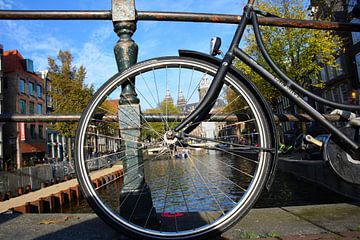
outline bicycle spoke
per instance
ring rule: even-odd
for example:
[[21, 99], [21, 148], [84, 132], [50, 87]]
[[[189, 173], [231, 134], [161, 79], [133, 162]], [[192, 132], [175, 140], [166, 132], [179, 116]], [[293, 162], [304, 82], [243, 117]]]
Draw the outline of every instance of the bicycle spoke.
[[[246, 192], [246, 189], [245, 189], [233, 181], [231, 180], [227, 177], [215, 171], [215, 173], [225, 179], [233, 184], [244, 192]], [[200, 160], [197, 161], [199, 162], [204, 166], [209, 169], [212, 170], [207, 164]], [[195, 157], [194, 158], [195, 160]]]
[[[221, 177], [225, 179], [233, 185], [234, 185], [238, 188], [243, 192], [246, 192], [246, 189], [238, 185], [238, 184], [231, 180], [227, 177], [214, 170], [207, 166], [204, 165], [207, 165], [202, 162], [202, 161], [195, 157], [193, 157], [195, 160], [199, 162], [203, 165], [210, 171]], [[222, 190], [219, 186], [215, 184], [211, 181], [210, 181], [209, 177], [205, 177], [209, 183], [213, 186], [219, 191], [229, 200], [230, 200], [233, 205], [235, 205], [237, 202], [230, 196]]]
[[[201, 79], [199, 82], [192, 92], [190, 96], [186, 101], [186, 104], [188, 104], [188, 103], [194, 94], [197, 90], [197, 88], [198, 90], [201, 82]], [[205, 75], [208, 73], [203, 74]]]
[[[139, 114], [133, 109], [131, 108], [134, 113], [136, 114], [142, 119], [146, 122], [149, 127], [148, 129], [151, 129], [153, 131], [163, 140], [163, 138], [162, 134], [155, 130], [151, 125], [145, 118], [143, 115]], [[120, 107], [119, 110], [126, 116], [127, 116], [128, 119], [133, 122], [136, 123], [134, 120], [134, 119], [129, 118], [126, 113], [124, 113], [121, 109]], [[130, 104], [130, 103], [128, 99], [125, 100], [128, 102], [129, 106]], [[141, 125], [140, 127], [137, 123], [136, 125], [141, 129]]]
[[210, 189], [208, 185], [205, 181], [204, 178], [198, 169], [195, 164], [192, 160], [192, 158], [190, 155], [189, 158], [192, 162], [192, 166], [193, 166], [195, 170], [198, 174], [201, 179], [201, 180], [205, 185], [205, 186], [209, 192], [211, 196], [215, 201], [219, 208], [223, 215], [224, 214], [225, 214], [224, 210], [221, 206], [218, 201], [213, 194]]
[[[197, 198], [200, 203], [201, 199], [200, 194], [197, 187], [196, 186], [195, 181], [193, 177], [193, 174], [191, 174], [190, 167], [186, 167], [188, 168], [186, 169], [190, 178], [191, 182], [192, 185], [195, 190], [197, 197]], [[210, 224], [210, 218], [207, 212], [205, 212], [205, 214], [207, 217], [207, 223]], [[200, 198], [200, 202], [199, 200]]]
[[177, 95], [178, 93], [177, 97], [178, 102], [179, 101], [181, 88], [180, 89], [181, 83], [181, 67], [180, 65], [179, 70], [178, 84], [178, 88]]
[[[225, 150], [225, 149], [213, 147], [200, 147], [201, 148], [209, 150], [214, 150], [226, 153], [236, 157], [242, 158], [242, 159], [255, 164], [259, 164], [257, 163], [259, 162], [253, 159], [248, 158], [242, 155], [237, 154], [230, 151]], [[200, 148], [196, 146], [191, 145], [187, 145], [192, 148]], [[252, 152], [247, 152], [250, 153], [254, 153]], [[247, 153], [246, 151], [245, 153]]]
[[[150, 104], [146, 97], [144, 97], [144, 96], [138, 88], [132, 83], [130, 84], [135, 88], [137, 93], [140, 93], [143, 98], [149, 105], [152, 109], [156, 109], [155, 108], [151, 103]], [[152, 100], [153, 98], [155, 104], [156, 104], [156, 100], [152, 92], [147, 83], [147, 81], [143, 76], [141, 73], [140, 75], [142, 78], [148, 90], [148, 94], [149, 92], [152, 97]]]
[[[195, 125], [197, 125], [203, 121], [204, 120], [201, 120], [193, 122], [192, 123], [187, 126], [187, 127], [191, 127]], [[210, 119], [206, 120], [206, 122], [208, 122], [221, 113], [219, 110], [218, 112], [216, 112], [213, 116], [212, 115]], [[237, 98], [238, 99], [239, 97], [239, 95], [236, 99], [233, 100], [231, 100], [233, 101], [224, 107], [225, 108], [229, 106], [236, 101]], [[218, 100], [213, 100], [215, 101], [211, 102], [211, 106], [213, 104]], [[228, 115], [229, 116], [231, 115], [236, 112], [233, 112]]]
[[[210, 142], [213, 142], [221, 144], [225, 144], [233, 146], [236, 146], [231, 148], [235, 150], [258, 150], [259, 152], [263, 151], [272, 152], [276, 150], [271, 148], [266, 148], [258, 147], [251, 145], [241, 144], [230, 142], [222, 141], [220, 140], [203, 137], [199, 137], [194, 135], [184, 134], [184, 136], [192, 139], [203, 140]], [[225, 136], [228, 137], [229, 137], [229, 135]], [[236, 136], [238, 135], [234, 135], [232, 136]]]
[[[165, 111], [166, 121], [165, 119], [167, 128], [166, 130], [167, 130], [171, 129], [169, 128], [168, 119], [168, 101], [169, 100], [165, 99]], [[166, 66], [166, 72], [165, 87], [165, 97], [166, 99], [168, 88], [168, 69]]]
[[[237, 79], [228, 74], [219, 95], [208, 105], [210, 109], [206, 119], [197, 119], [186, 126], [194, 130], [189, 134], [181, 134], [171, 137], [170, 130], [182, 120], [172, 120], [175, 115], [185, 119], [201, 101], [216, 73], [216, 67], [190, 58], [174, 58], [168, 57], [139, 64], [106, 82], [107, 86], [101, 87], [89, 104], [84, 120], [80, 121], [79, 146], [76, 150], [82, 164], [75, 163], [80, 172], [80, 176], [82, 187], [99, 212], [120, 229], [125, 228], [136, 235], [141, 229], [144, 237], [157, 239], [201, 236], [202, 232], [209, 234], [221, 224], [225, 227], [246, 211], [260, 192], [269, 169], [272, 155], [265, 152], [272, 152], [268, 126], [256, 94], [238, 80], [247, 81], [241, 78]], [[95, 169], [95, 164], [107, 166], [108, 160], [124, 168], [117, 180], [109, 184], [96, 187], [87, 182], [89, 171]], [[139, 103], [134, 104], [122, 94], [122, 86], [127, 84], [132, 87], [136, 93]], [[116, 102], [115, 98], [121, 96], [121, 103]], [[89, 188], [96, 189], [94, 194]], [[100, 154], [93, 155], [94, 150]], [[252, 144], [242, 144], [247, 141]], [[86, 164], [92, 168], [87, 169]]]
[[139, 193], [134, 207], [133, 208], [132, 212], [129, 218], [130, 223], [131, 221], [131, 220], [139, 203], [140, 198], [142, 195], [146, 186], [145, 184], [144, 184], [141, 190], [140, 195]]
[[156, 75], [154, 69], [152, 70], [153, 74], [155, 85], [157, 95], [158, 103], [159, 104], [157, 104], [160, 110], [160, 114], [162, 119], [162, 122], [165, 123], [165, 132], [166, 130], [166, 120], [164, 118], [161, 107], [162, 107], [161, 104], [159, 96], [159, 94], [157, 82]]
[[194, 72], [194, 69], [192, 69], [190, 82], [188, 88], [186, 96], [187, 101], [185, 102], [188, 103], [188, 101], [190, 98], [189, 97], [190, 89], [192, 85]]

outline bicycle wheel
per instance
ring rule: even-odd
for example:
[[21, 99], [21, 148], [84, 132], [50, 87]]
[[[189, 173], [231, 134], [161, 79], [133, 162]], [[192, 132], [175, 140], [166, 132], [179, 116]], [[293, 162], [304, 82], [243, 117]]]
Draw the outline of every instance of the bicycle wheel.
[[[201, 122], [190, 134], [178, 134], [171, 131], [177, 124], [193, 110], [206, 92], [218, 67], [214, 65], [190, 58], [174, 57], [167, 57], [146, 61], [138, 64], [108, 80], [96, 93], [81, 116], [77, 131], [76, 146], [76, 168], [79, 182], [84, 195], [95, 212], [107, 223], [121, 232], [136, 238], [145, 239], [197, 239], [221, 233], [246, 214], [258, 197], [265, 183], [270, 167], [274, 143], [271, 137], [272, 128], [266, 120], [266, 115], [255, 95], [240, 81], [230, 74], [226, 76], [221, 94], [213, 105], [208, 118]], [[132, 84], [135, 88], [140, 104], [132, 104], [123, 99], [118, 106], [121, 88], [124, 83]], [[120, 180], [112, 179], [109, 184], [98, 184], [93, 178], [124, 168]], [[135, 86], [129, 80], [135, 80]]]

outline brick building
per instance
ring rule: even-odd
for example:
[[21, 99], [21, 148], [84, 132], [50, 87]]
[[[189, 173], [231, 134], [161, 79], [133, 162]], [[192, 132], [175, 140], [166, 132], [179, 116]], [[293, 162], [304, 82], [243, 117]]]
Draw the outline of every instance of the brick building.
[[[44, 114], [46, 110], [46, 106], [44, 90], [45, 81], [34, 72], [32, 60], [26, 59], [16, 50], [4, 51], [3, 62], [4, 71], [3, 86], [4, 92], [3, 113], [8, 114], [27, 114], [29, 115]], [[45, 135], [45, 129], [46, 125], [43, 123], [37, 123], [5, 123], [3, 130], [4, 138], [4, 156], [7, 168], [21, 167], [33, 164], [34, 159], [40, 159], [44, 157], [46, 148]]]
[[[0, 43], [0, 114], [2, 114], [3, 108], [3, 93], [2, 89], [3, 83], [3, 60], [2, 62], [3, 56], [3, 47]], [[0, 172], [3, 168], [3, 123], [0, 123]]]

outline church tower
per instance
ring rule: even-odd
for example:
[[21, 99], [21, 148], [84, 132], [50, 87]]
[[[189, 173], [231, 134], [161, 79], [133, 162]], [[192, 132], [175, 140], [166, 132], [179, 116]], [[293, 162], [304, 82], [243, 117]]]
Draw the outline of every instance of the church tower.
[[164, 101], [168, 102], [169, 103], [173, 104], [173, 99], [169, 90], [168, 88], [166, 91], [166, 95]]
[[211, 80], [210, 80], [208, 75], [206, 74], [205, 74], [202, 79], [200, 83], [198, 91], [199, 91], [199, 101], [203, 98], [208, 90], [211, 83]]
[[186, 100], [182, 91], [183, 90], [180, 90], [178, 99], [177, 101], [177, 105], [179, 109], [183, 110], [186, 105]]

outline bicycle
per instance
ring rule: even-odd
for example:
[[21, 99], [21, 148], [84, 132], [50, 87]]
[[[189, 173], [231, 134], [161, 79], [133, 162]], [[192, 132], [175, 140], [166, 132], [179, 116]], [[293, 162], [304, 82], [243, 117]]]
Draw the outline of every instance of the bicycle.
[[[254, 0], [249, 0], [228, 51], [222, 59], [212, 57], [219, 53], [220, 39], [213, 39], [211, 55], [185, 50], [179, 51], [179, 57], [162, 57], [141, 62], [108, 80], [95, 94], [82, 115], [77, 129], [76, 146], [76, 167], [79, 182], [85, 197], [96, 213], [111, 226], [132, 237], [143, 239], [199, 239], [219, 234], [233, 225], [249, 211], [265, 186], [269, 188], [273, 180], [276, 167], [278, 150], [277, 133], [270, 107], [251, 81], [231, 64], [236, 57], [249, 66], [328, 130], [331, 135], [324, 148], [328, 159], [337, 173], [346, 180], [360, 184], [358, 175], [360, 154], [358, 140], [360, 121], [356, 118], [351, 119], [350, 126], [344, 129], [338, 129], [300, 97], [297, 92], [307, 96], [322, 104], [350, 111], [360, 111], [360, 106], [346, 105], [328, 101], [309, 92], [298, 85], [279, 69], [265, 50], [256, 15], [268, 15], [253, 8]], [[121, 193], [117, 200], [102, 196], [90, 179], [87, 164], [89, 153], [100, 140], [103, 146], [109, 140], [113, 151], [122, 156], [118, 160], [135, 158], [142, 160], [130, 166], [125, 161], [122, 188], [138, 187]], [[257, 43], [266, 61], [281, 80], [275, 77], [240, 49], [239, 45], [248, 21], [252, 22]], [[121, 101], [123, 105], [113, 109], [106, 105], [109, 100], [121, 94], [119, 87], [125, 83], [133, 85], [140, 99], [140, 107], [133, 107], [134, 103]], [[124, 136], [124, 129], [133, 130], [134, 135]], [[93, 131], [102, 131], [108, 133], [105, 138]], [[171, 96], [175, 92], [178, 96], [176, 106]], [[354, 174], [349, 174], [348, 169], [352, 169]], [[142, 136], [137, 134], [140, 128]], [[139, 214], [139, 209], [146, 209]], [[126, 112], [122, 108], [125, 104]]]

